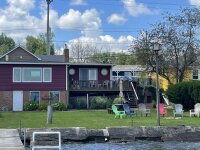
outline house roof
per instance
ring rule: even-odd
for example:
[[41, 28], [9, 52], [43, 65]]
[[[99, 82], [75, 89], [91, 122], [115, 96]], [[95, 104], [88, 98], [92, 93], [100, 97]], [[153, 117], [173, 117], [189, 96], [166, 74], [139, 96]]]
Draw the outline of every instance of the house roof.
[[[0, 61], [1, 59], [3, 60], [1, 61], [0, 62], [2, 64], [66, 64], [65, 59], [63, 55], [35, 55], [29, 51], [24, 48], [20, 46], [17, 46], [17, 47], [11, 50], [0, 57]], [[19, 49], [24, 51], [24, 52], [29, 54], [32, 58], [30, 59], [28, 59], [22, 56], [19, 56], [24, 54], [20, 53], [18, 57], [18, 58], [13, 60], [11, 60], [5, 61], [4, 57], [6, 57], [8, 55], [12, 55], [11, 53], [15, 51], [15, 50], [19, 50]], [[17, 53], [15, 54], [13, 55], [15, 56], [19, 54]], [[19, 57], [21, 58], [20, 60]]]
[[89, 63], [71, 63], [68, 65], [73, 66], [83, 66], [81, 65], [86, 66], [113, 66], [113, 64], [103, 64]]
[[21, 48], [22, 49], [31, 55], [39, 60], [41, 60], [41, 59], [32, 53], [21, 46], [18, 46], [14, 48], [6, 53], [0, 57], [0, 59], [6, 56], [7, 55], [8, 55], [12, 52], [18, 48]]
[[37, 55], [37, 57], [38, 57], [42, 60], [40, 61], [47, 62], [63, 62], [64, 64], [65, 60], [65, 59], [63, 55]]
[[115, 71], [145, 71], [146, 68], [141, 65], [116, 65], [114, 66], [113, 66], [112, 70]]

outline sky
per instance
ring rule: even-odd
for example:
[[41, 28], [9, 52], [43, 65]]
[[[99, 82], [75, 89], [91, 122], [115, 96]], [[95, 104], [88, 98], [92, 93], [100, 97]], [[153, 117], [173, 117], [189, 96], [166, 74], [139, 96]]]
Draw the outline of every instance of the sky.
[[[150, 29], [152, 24], [162, 21], [163, 16], [168, 12], [172, 14], [175, 14], [179, 12], [181, 8], [189, 7], [190, 8], [195, 7], [200, 8], [200, 0], [53, 0], [50, 5], [50, 26], [55, 36], [53, 40], [57, 53], [61, 53], [62, 49], [66, 43], [70, 46], [71, 43], [79, 41], [99, 47], [102, 50], [116, 52], [126, 52], [133, 41], [138, 37], [141, 30], [146, 30]], [[13, 38], [17, 45], [24, 45], [26, 36], [28, 35], [37, 36], [42, 33], [46, 33], [47, 7], [46, 0], [0, 0], [0, 31]]]

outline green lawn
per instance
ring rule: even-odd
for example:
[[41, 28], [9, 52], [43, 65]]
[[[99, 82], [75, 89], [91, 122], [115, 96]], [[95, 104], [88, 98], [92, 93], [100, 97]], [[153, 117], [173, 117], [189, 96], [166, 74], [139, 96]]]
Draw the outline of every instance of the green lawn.
[[[131, 126], [133, 120], [133, 126], [155, 126], [156, 124], [156, 110], [151, 110], [151, 116], [146, 117], [142, 117], [138, 114], [136, 117], [130, 118], [118, 119], [114, 119], [114, 114], [108, 114], [106, 110], [75, 110], [71, 111], [57, 111], [53, 113], [53, 122], [50, 126], [46, 124], [47, 116], [47, 112], [0, 112], [0, 128], [19, 128], [20, 121], [21, 123], [21, 127], [24, 128], [38, 128], [61, 127], [76, 127], [97, 128], [103, 128], [113, 126]], [[173, 126], [180, 125], [195, 126], [199, 126], [200, 124], [200, 118], [194, 117], [190, 118], [188, 112], [184, 112], [184, 117], [180, 119], [170, 119], [168, 118], [173, 116], [171, 112], [169, 112], [168, 117], [167, 115], [168, 119], [167, 119], [161, 116], [161, 126]]]

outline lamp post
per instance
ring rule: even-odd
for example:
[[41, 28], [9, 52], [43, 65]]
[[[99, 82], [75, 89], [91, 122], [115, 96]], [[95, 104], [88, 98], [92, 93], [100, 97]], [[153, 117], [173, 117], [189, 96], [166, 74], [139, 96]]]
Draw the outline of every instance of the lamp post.
[[50, 33], [49, 20], [49, 7], [50, 3], [54, 0], [46, 0], [47, 4], [47, 55], [50, 55]]
[[158, 68], [158, 53], [160, 49], [161, 45], [158, 43], [154, 43], [153, 48], [154, 51], [156, 56], [156, 95], [157, 109], [157, 126], [160, 126], [160, 109], [159, 108], [160, 102], [159, 87], [159, 83]]

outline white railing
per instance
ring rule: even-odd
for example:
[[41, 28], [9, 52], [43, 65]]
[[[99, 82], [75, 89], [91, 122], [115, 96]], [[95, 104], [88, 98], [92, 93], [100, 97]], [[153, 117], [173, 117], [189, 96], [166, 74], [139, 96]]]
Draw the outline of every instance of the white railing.
[[130, 82], [132, 87], [137, 100], [139, 100], [139, 99], [134, 86], [132, 82]]
[[[59, 132], [33, 132], [33, 143], [34, 145], [32, 146], [32, 150], [44, 148], [46, 149], [59, 148], [57, 149], [61, 150], [61, 133]], [[57, 146], [48, 146], [44, 145], [46, 146], [42, 145], [44, 146], [40, 145], [35, 145], [35, 134], [36, 136], [37, 134], [44, 135], [45, 134], [49, 135], [50, 134], [58, 134], [58, 136], [59, 142]]]

